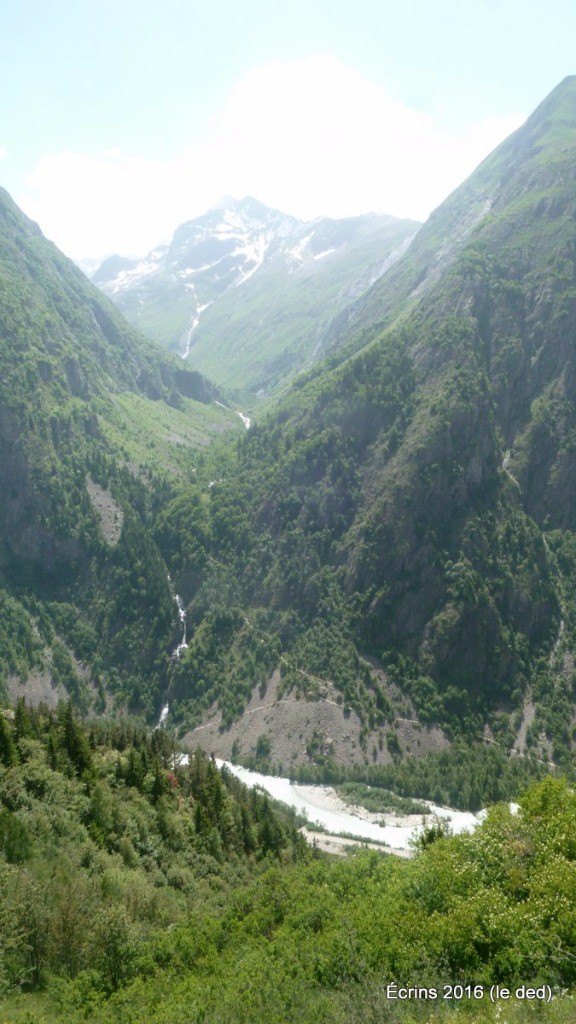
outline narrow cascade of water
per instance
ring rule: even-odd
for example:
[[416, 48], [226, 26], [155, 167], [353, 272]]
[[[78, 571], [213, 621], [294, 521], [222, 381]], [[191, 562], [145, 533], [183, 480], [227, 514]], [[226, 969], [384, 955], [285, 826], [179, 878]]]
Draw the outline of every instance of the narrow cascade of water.
[[179, 616], [182, 627], [182, 634], [180, 642], [176, 647], [172, 653], [172, 658], [175, 660], [179, 659], [183, 650], [187, 649], [186, 618], [186, 610], [184, 604], [180, 595], [176, 594], [175, 599], [177, 604]]
[[[173, 650], [171, 656], [172, 660], [179, 660], [183, 651], [187, 649], [186, 609], [184, 603], [180, 595], [176, 594], [174, 598], [176, 602], [182, 630], [180, 641]], [[164, 725], [169, 713], [169, 703], [167, 702], [162, 708], [156, 728], [160, 728]], [[167, 577], [171, 585], [172, 583], [170, 576]]]

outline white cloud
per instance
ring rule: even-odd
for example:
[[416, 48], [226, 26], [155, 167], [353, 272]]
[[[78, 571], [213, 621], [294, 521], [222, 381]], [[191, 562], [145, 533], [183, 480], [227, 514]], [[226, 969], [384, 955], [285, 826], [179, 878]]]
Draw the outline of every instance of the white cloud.
[[381, 88], [328, 55], [287, 63], [276, 62], [251, 70], [235, 87], [219, 117], [214, 120], [207, 135], [173, 160], [153, 161], [113, 151], [91, 154], [67, 152], [42, 157], [28, 178], [26, 194], [17, 198], [48, 235], [75, 258], [112, 252], [142, 253], [169, 236], [179, 223], [204, 211], [223, 194], [252, 195], [273, 206], [306, 219], [319, 215], [346, 216], [373, 210], [422, 219], [486, 156], [491, 149], [524, 120], [521, 116], [486, 119], [459, 135], [442, 132], [430, 116], [392, 100]]
[[115, 251], [123, 253], [137, 253], [147, 250], [169, 232], [174, 223], [173, 215], [183, 200], [170, 189], [171, 165], [167, 162], [155, 162], [110, 151], [93, 155], [69, 152], [45, 156], [38, 162], [26, 181], [27, 191], [25, 197], [17, 197], [27, 214], [38, 221], [45, 234], [52, 239], [69, 255], [75, 258], [91, 255], [103, 255]]

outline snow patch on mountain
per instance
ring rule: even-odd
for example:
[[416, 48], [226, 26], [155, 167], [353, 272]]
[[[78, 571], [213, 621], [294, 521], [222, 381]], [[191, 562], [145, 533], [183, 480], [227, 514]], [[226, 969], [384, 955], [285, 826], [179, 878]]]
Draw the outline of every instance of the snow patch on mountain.
[[316, 261], [323, 259], [327, 256], [332, 254], [338, 250], [334, 247], [333, 247], [316, 254], [313, 254], [312, 258]]
[[258, 395], [290, 378], [299, 369], [321, 354], [324, 336], [333, 317], [383, 274], [399, 253], [390, 254], [392, 236], [395, 246], [405, 238], [411, 223], [373, 214], [339, 220], [321, 217], [307, 223], [265, 206], [253, 198], [230, 200], [179, 226], [169, 245], [158, 246], [144, 259], [109, 258], [94, 275], [94, 280], [136, 326], [218, 380], [230, 385], [233, 371], [241, 370], [254, 380], [254, 393]]
[[121, 271], [112, 282], [109, 283], [106, 290], [111, 294], [115, 294], [120, 291], [132, 288], [145, 278], [157, 271], [159, 265], [158, 261], [152, 258], [153, 254], [150, 254], [150, 256], [138, 263], [135, 267]]
[[304, 263], [304, 254], [309, 243], [313, 236], [310, 232], [300, 240], [297, 245], [292, 248], [287, 250], [287, 256], [291, 257], [301, 263]]
[[256, 272], [263, 263], [267, 252], [273, 238], [263, 234], [251, 241], [248, 241], [245, 246], [238, 248], [233, 255], [243, 256], [246, 262], [254, 264], [249, 270], [242, 274], [240, 278], [236, 281], [236, 286], [242, 284]]
[[270, 259], [279, 259], [288, 270], [294, 262], [301, 264], [321, 260], [337, 250], [337, 245], [322, 245], [316, 234], [323, 221], [313, 222], [307, 229], [303, 222], [267, 207], [253, 199], [248, 198], [238, 202], [227, 199], [223, 207], [210, 210], [207, 214], [181, 225], [176, 231], [170, 245], [157, 247], [144, 259], [137, 262], [119, 260], [119, 265], [107, 267], [107, 273], [96, 272], [95, 279], [100, 275], [99, 285], [105, 293], [117, 299], [125, 293], [165, 286], [170, 281], [181, 282], [186, 291], [193, 291], [188, 282], [193, 278], [197, 297], [200, 286], [196, 279], [202, 277], [201, 304], [215, 299], [214, 287], [220, 295], [227, 287], [238, 287], [246, 282]]

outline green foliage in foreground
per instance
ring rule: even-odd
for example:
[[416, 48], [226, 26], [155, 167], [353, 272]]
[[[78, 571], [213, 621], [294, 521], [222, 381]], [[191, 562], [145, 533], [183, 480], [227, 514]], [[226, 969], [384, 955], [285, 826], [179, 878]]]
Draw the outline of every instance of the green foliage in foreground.
[[[458, 1004], [457, 1013], [467, 1020], [496, 1022], [499, 1008], [477, 997], [492, 986], [549, 985], [555, 997], [550, 1006], [506, 1003], [507, 1020], [567, 1021], [576, 974], [576, 796], [564, 781], [548, 778], [526, 791], [517, 814], [498, 804], [475, 834], [436, 839], [411, 862], [364, 851], [345, 861], [331, 861], [307, 851], [289, 823], [279, 818], [264, 795], [248, 791], [198, 752], [184, 769], [173, 768], [172, 744], [162, 731], [150, 736], [127, 724], [82, 729], [68, 705], [57, 713], [30, 712], [20, 704], [13, 722], [3, 717], [0, 778], [0, 981], [5, 998], [0, 1019], [39, 1024], [125, 1021], [129, 1024], [187, 1024], [191, 1021], [218, 1024], [389, 1021], [419, 1022], [453, 1020], [454, 1004], [442, 1000], [445, 985], [476, 986], [476, 993]], [[437, 989], [438, 1000], [415, 999], [403, 1004], [387, 999], [388, 984]]]
[[265, 795], [248, 791], [228, 774], [224, 775], [198, 750], [188, 766], [174, 767], [174, 748], [165, 731], [150, 734], [126, 722], [112, 725], [99, 722], [88, 732], [78, 721], [70, 704], [60, 706], [57, 712], [28, 709], [21, 701], [12, 716], [0, 715], [0, 993], [41, 988], [50, 980], [58, 990], [69, 979], [90, 977], [89, 987], [101, 995], [113, 992], [140, 973], [141, 958], [154, 935], [187, 920], [197, 904], [203, 913], [220, 911], [225, 892], [261, 869], [259, 864], [308, 856], [305, 844], [287, 817], [279, 818]]

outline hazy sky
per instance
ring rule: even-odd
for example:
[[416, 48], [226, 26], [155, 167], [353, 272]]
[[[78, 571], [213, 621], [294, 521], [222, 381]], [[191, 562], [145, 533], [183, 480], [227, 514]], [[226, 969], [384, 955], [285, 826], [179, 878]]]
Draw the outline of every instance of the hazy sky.
[[66, 253], [75, 258], [144, 252], [168, 237], [179, 223], [204, 211], [223, 194], [250, 195], [299, 217], [344, 216], [373, 210], [423, 219], [565, 76], [575, 71], [576, 7], [574, 0], [342, 0], [233, 0], [2, 0], [0, 47], [0, 182]]

